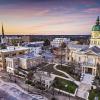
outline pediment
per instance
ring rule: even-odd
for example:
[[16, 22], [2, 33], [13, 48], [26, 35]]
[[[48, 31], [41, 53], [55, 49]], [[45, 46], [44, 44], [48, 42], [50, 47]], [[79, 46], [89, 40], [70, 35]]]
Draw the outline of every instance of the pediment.
[[98, 55], [93, 51], [91, 50], [87, 50], [85, 53], [85, 54], [90, 55]]

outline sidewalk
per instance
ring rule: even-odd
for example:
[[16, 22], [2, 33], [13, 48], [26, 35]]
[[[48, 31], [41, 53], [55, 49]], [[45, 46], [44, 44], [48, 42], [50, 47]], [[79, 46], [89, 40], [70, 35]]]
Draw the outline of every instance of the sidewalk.
[[78, 85], [81, 83], [75, 80], [75, 79], [65, 72], [58, 69], [55, 67], [59, 64], [55, 64], [53, 67], [55, 70], [60, 72], [66, 75], [70, 80], [74, 82]]
[[[16, 83], [14, 83], [14, 78], [15, 79], [13, 76], [12, 79], [13, 81], [10, 81], [8, 77], [6, 75], [5, 79], [3, 78], [6, 82], [2, 81], [2, 79], [0, 79], [1, 82], [0, 83], [2, 82], [3, 83], [9, 85], [9, 87], [14, 86], [12, 87], [16, 87], [16, 85], [19, 90], [20, 88], [20, 91], [24, 91], [25, 92], [29, 95], [30, 95], [35, 98], [39, 98], [37, 99], [40, 100], [49, 100], [46, 98], [50, 97], [50, 95], [48, 96], [47, 94], [43, 94], [41, 90], [33, 88], [32, 86], [28, 86], [27, 83], [26, 85], [24, 81], [23, 83], [23, 79], [19, 79], [17, 76], [16, 79]], [[30, 90], [29, 91], [29, 92], [26, 91]], [[18, 100], [20, 100], [19, 98]], [[29, 89], [28, 90], [28, 88], [29, 88]], [[10, 92], [9, 91], [9, 93], [10, 93]], [[37, 97], [37, 96], [38, 96], [39, 97]], [[42, 99], [39, 99], [40, 98]], [[29, 100], [30, 100], [30, 99], [29, 98]]]

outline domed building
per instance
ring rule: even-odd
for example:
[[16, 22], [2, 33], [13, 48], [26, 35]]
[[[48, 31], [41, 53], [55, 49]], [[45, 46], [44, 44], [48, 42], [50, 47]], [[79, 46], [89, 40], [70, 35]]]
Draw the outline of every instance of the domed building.
[[[95, 76], [98, 74], [100, 77], [100, 27], [99, 16], [96, 21], [96, 23], [92, 28], [91, 36], [90, 40], [90, 44], [88, 45], [71, 44], [68, 45], [68, 46], [70, 50], [69, 55], [69, 57], [68, 57], [66, 53], [66, 62], [76, 62], [80, 64], [81, 66], [80, 65], [81, 69], [81, 73], [85, 75], [88, 74]], [[70, 58], [68, 60], [67, 57]]]
[[92, 28], [92, 32], [90, 42], [90, 47], [95, 46], [100, 47], [100, 28], [99, 15], [96, 21], [96, 26], [95, 24]]

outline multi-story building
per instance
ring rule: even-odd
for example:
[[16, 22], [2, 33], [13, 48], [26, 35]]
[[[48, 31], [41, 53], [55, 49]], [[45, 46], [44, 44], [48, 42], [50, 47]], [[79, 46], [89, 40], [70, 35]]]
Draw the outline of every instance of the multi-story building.
[[32, 68], [36, 68], [36, 66], [40, 64], [45, 60], [41, 57], [43, 56], [34, 56], [34, 54], [32, 53], [28, 53], [28, 54], [20, 56], [14, 57], [7, 57], [6, 60], [6, 64], [7, 72], [15, 74], [14, 73], [14, 71], [18, 68], [25, 70], [32, 69]]
[[11, 37], [6, 37], [7, 44], [10, 45], [16, 45], [16, 46], [21, 43], [22, 43], [22, 37], [20, 36], [9, 36]]
[[31, 42], [25, 45], [25, 47], [27, 47], [31, 50], [29, 51], [34, 53], [34, 55], [38, 55], [42, 52], [42, 48], [44, 41], [39, 41], [35, 42]]
[[99, 66], [100, 68], [100, 42], [99, 44], [100, 40], [100, 27], [99, 16], [96, 22], [96, 25], [93, 26], [92, 31], [90, 42], [90, 45], [70, 45], [72, 44], [68, 45], [68, 46], [70, 50], [69, 54], [66, 54], [66, 61], [69, 62], [67, 61], [71, 62], [69, 61], [73, 62], [71, 61], [75, 62], [80, 63], [82, 72], [82, 73], [86, 74], [85, 73], [93, 74], [92, 75], [96, 76], [96, 75], [98, 71]]
[[45, 60], [41, 57], [43, 56], [34, 56], [34, 54], [30, 53], [29, 54], [21, 56], [20, 58], [19, 56], [19, 67], [21, 67], [23, 69], [30, 69], [37, 66], [38, 65], [40, 64]]
[[29, 48], [17, 46], [10, 46], [8, 47], [6, 48], [8, 49], [1, 49], [0, 52], [0, 70], [2, 70], [6, 69], [6, 57], [15, 57], [21, 55], [27, 54], [29, 52]]
[[63, 44], [61, 43], [66, 43], [70, 42], [70, 39], [64, 38], [55, 38], [52, 42], [51, 40], [51, 45], [54, 47], [59, 47]]
[[35, 81], [40, 82], [41, 82], [42, 86], [47, 88], [51, 88], [50, 87], [53, 83], [53, 81], [55, 77], [51, 76], [52, 75], [47, 72], [39, 71], [38, 72], [34, 74], [35, 80]]
[[17, 57], [7, 57], [6, 60], [6, 71], [10, 73], [13, 73], [13, 75], [15, 71], [19, 66], [19, 62]]
[[92, 28], [92, 32], [90, 42], [90, 46], [96, 46], [100, 48], [100, 28], [99, 15], [96, 21], [96, 23]]

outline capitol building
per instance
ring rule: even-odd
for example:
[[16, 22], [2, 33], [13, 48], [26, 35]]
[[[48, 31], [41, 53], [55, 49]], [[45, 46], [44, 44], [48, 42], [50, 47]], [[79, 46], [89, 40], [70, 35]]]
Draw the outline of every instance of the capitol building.
[[69, 54], [66, 54], [66, 62], [71, 62], [71, 61], [75, 62], [80, 63], [81, 67], [81, 71], [83, 74], [87, 73], [85, 74], [90, 74], [95, 76], [99, 74], [100, 76], [100, 24], [99, 15], [96, 21], [96, 23], [92, 28], [90, 41], [90, 45], [81, 45], [69, 44], [68, 46], [70, 50]]

